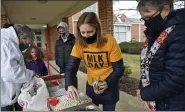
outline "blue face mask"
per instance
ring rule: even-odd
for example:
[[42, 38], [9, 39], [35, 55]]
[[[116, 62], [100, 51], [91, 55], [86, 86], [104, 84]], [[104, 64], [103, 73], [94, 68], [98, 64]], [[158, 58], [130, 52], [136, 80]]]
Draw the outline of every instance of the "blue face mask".
[[84, 37], [82, 35], [82, 39], [88, 44], [91, 44], [97, 41], [97, 34], [92, 35], [94, 36]]

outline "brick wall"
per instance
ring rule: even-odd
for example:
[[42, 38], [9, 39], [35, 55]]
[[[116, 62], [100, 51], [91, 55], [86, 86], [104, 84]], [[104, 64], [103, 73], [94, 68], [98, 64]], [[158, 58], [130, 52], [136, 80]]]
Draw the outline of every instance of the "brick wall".
[[[69, 29], [70, 33], [74, 34], [76, 38], [77, 36], [77, 22], [80, 16], [81, 16], [81, 12], [77, 12], [79, 13], [74, 14], [72, 18], [72, 16], [68, 18], [70, 19], [68, 19], [69, 25]], [[74, 29], [74, 30], [73, 31], [73, 29]]]
[[[132, 29], [131, 34], [131, 38], [135, 38], [137, 42], [138, 40], [139, 42], [139, 24], [132, 24], [131, 29]], [[141, 32], [140, 30], [141, 37], [140, 35], [141, 39], [141, 42], [144, 42], [146, 38], [144, 34], [145, 27], [142, 23], [141, 25]]]
[[[98, 10], [99, 14], [98, 15], [100, 19], [101, 24], [102, 28], [104, 34], [105, 33], [113, 34], [113, 6], [112, 1], [104, 0], [99, 0], [98, 3]], [[77, 21], [79, 18], [81, 14], [81, 12], [79, 12], [75, 14], [72, 19], [69, 19], [69, 26], [70, 32], [74, 34], [76, 38], [77, 34]], [[74, 27], [74, 31], [73, 33], [73, 29]]]
[[74, 34], [76, 38], [77, 36], [77, 22], [80, 16], [81, 16], [81, 12], [79, 12], [74, 15], [73, 16], [73, 24], [74, 30], [73, 34]]
[[[98, 2], [98, 6], [99, 16], [103, 32], [104, 33], [114, 34], [113, 33], [113, 6], [112, 1], [103, 0], [99, 0]], [[77, 13], [68, 19], [69, 25], [69, 31], [75, 35], [76, 38], [77, 34], [77, 21], [79, 18], [81, 14], [81, 12], [79, 12]]]
[[73, 25], [72, 18], [73, 17], [69, 17], [68, 20], [68, 28], [70, 33], [73, 33], [73, 26], [72, 23]]
[[98, 7], [99, 17], [100, 19], [103, 32], [104, 33], [114, 34], [113, 33], [113, 5], [112, 1], [108, 0], [98, 0]]
[[[49, 51], [51, 54], [55, 54], [55, 43], [56, 41], [59, 37], [57, 33], [57, 25], [53, 25], [55, 26], [48, 26], [45, 30], [45, 35], [46, 41]], [[68, 24], [69, 30], [69, 32], [72, 32], [72, 28], [71, 25], [72, 27], [72, 23], [71, 20], [73, 19], [65, 17], [60, 20]], [[55, 59], [55, 57], [50, 58], [53, 59]]]
[[[50, 53], [53, 54], [55, 53], [54, 49], [55, 51], [55, 42], [58, 38], [57, 29], [57, 25], [53, 26], [48, 26], [45, 30], [46, 42], [48, 46], [49, 50]], [[54, 57], [50, 58], [53, 59], [54, 59]]]

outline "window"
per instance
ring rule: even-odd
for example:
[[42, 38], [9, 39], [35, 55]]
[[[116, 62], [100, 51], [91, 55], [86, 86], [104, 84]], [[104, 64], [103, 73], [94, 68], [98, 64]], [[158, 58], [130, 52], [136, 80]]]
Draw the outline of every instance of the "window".
[[127, 41], [127, 34], [129, 29], [130, 31], [130, 26], [120, 25], [114, 25], [114, 36], [119, 44], [121, 42]]
[[37, 47], [42, 47], [42, 44], [41, 43], [37, 43]]
[[41, 35], [41, 30], [34, 30], [35, 34], [37, 35]]
[[117, 26], [114, 27], [114, 32], [119, 32], [119, 27]]
[[127, 28], [128, 31], [131, 31], [131, 27], [129, 25]]
[[38, 36], [36, 37], [37, 41], [41, 41], [41, 36]]
[[126, 26], [119, 26], [119, 32], [126, 32]]
[[35, 38], [34, 42], [37, 47], [42, 47], [42, 33], [40, 29], [37, 29], [32, 31], [36, 32], [35, 33]]
[[[120, 39], [119, 40], [125, 40], [126, 42], [126, 32], [120, 32], [119, 35], [120, 33], [119, 37]], [[121, 39], [121, 38], [122, 38], [123, 39]]]

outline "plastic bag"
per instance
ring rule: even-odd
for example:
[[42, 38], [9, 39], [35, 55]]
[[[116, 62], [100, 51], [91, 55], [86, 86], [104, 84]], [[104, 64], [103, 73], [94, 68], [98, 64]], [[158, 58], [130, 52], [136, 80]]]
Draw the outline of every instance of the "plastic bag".
[[18, 102], [20, 106], [26, 109], [37, 110], [43, 110], [41, 109], [47, 108], [47, 100], [49, 97], [49, 93], [47, 89], [46, 85], [43, 79], [41, 78], [35, 78], [37, 77], [33, 78], [30, 82], [24, 84], [22, 88], [21, 89], [21, 93], [18, 98]]

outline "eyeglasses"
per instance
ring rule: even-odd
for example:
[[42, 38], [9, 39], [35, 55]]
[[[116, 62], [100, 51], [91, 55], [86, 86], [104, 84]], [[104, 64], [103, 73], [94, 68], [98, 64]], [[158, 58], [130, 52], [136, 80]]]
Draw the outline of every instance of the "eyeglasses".
[[21, 33], [23, 32], [19, 32], [18, 35], [21, 39], [28, 39], [29, 36], [26, 34]]
[[156, 11], [153, 15], [149, 16], [151, 17], [141, 18], [140, 21], [146, 21], [154, 17], [159, 11], [160, 10]]

